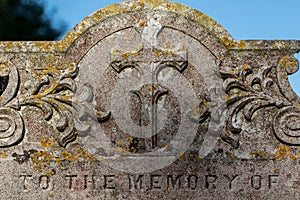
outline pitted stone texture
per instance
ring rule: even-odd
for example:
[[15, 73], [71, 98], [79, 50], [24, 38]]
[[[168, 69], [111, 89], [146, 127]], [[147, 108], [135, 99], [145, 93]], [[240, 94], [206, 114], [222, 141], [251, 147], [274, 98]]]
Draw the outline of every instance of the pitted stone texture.
[[59, 42], [0, 42], [0, 69], [1, 85], [0, 112], [1, 180], [0, 189], [1, 199], [234, 199], [299, 199], [300, 177], [295, 173], [299, 167], [299, 98], [292, 90], [288, 82], [288, 76], [298, 70], [298, 62], [293, 56], [300, 48], [300, 41], [236, 41], [218, 24], [205, 14], [180, 4], [164, 1], [141, 0], [128, 1], [101, 9], [82, 21]]

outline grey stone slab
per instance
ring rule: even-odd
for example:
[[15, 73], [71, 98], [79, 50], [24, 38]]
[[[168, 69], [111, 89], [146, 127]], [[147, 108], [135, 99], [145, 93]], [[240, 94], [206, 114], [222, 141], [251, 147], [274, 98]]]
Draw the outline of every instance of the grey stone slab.
[[289, 85], [288, 76], [298, 71], [298, 61], [292, 56], [300, 50], [300, 42], [295, 40], [258, 41], [250, 40], [235, 41], [226, 30], [207, 15], [180, 4], [162, 0], [156, 1], [128, 1], [103, 8], [84, 19], [59, 42], [0, 42], [0, 146], [1, 182], [0, 187], [1, 199], [299, 199], [300, 178], [297, 172], [300, 156], [299, 147], [299, 98]]

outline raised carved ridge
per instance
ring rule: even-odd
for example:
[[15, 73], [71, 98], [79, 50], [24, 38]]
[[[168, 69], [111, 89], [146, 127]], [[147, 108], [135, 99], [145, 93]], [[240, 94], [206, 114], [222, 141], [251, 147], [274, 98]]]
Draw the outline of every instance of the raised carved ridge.
[[229, 143], [235, 148], [239, 148], [239, 139], [237, 135], [242, 131], [241, 126], [237, 121], [238, 116], [241, 112], [247, 121], [251, 121], [253, 116], [256, 111], [270, 107], [276, 107], [277, 111], [273, 119], [272, 123], [274, 134], [280, 141], [289, 145], [300, 145], [300, 128], [299, 123], [300, 117], [299, 104], [299, 99], [296, 94], [292, 91], [287, 78], [289, 74], [295, 73], [298, 69], [298, 61], [292, 57], [285, 56], [279, 61], [278, 66], [272, 66], [252, 67], [248, 65], [244, 65], [237, 68], [226, 68], [220, 71], [221, 75], [224, 80], [224, 88], [228, 96], [226, 98], [228, 113], [227, 111], [226, 124], [227, 132], [222, 134], [221, 136], [223, 140]]
[[[0, 100], [0, 147], [7, 147], [15, 145], [23, 140], [25, 129], [21, 109], [22, 107], [33, 106], [42, 110], [46, 121], [55, 120], [55, 125], [58, 135], [58, 143], [64, 147], [69, 143], [75, 140], [78, 133], [87, 131], [90, 127], [82, 122], [87, 120], [88, 116], [95, 115], [99, 122], [105, 121], [109, 117], [109, 113], [95, 113], [91, 113], [91, 110], [85, 102], [90, 101], [93, 97], [91, 88], [87, 85], [85, 85], [79, 95], [75, 96], [76, 88], [74, 80], [78, 73], [78, 68], [75, 64], [71, 64], [63, 70], [52, 69], [54, 70], [46, 69], [38, 71], [30, 70], [31, 79], [24, 83], [24, 87], [27, 92], [16, 96], [19, 90], [20, 84], [18, 69], [9, 61], [2, 61], [0, 64], [0, 75], [3, 81], [2, 86], [2, 92]], [[55, 114], [57, 117], [53, 118]]]
[[18, 90], [20, 82], [19, 81], [19, 74], [17, 69], [11, 62], [7, 61], [0, 61], [0, 66], [1, 86], [0, 107], [0, 147], [8, 147], [19, 143], [23, 139], [24, 133], [24, 126], [23, 119], [19, 113], [9, 107], [8, 105], [15, 96]]

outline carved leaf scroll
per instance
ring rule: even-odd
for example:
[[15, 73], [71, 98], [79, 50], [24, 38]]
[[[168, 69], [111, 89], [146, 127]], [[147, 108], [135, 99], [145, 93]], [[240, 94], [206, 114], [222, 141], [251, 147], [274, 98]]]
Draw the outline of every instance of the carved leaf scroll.
[[0, 147], [8, 147], [18, 144], [24, 138], [24, 127], [22, 114], [19, 112], [23, 106], [31, 106], [39, 108], [43, 112], [45, 120], [55, 120], [55, 126], [58, 133], [58, 141], [61, 146], [65, 146], [76, 139], [77, 133], [87, 131], [91, 126], [83, 122], [87, 120], [88, 116], [96, 116], [94, 120], [101, 122], [109, 118], [109, 113], [93, 113], [93, 109], [88, 106], [93, 97], [92, 90], [88, 85], [84, 85], [82, 91], [76, 96], [74, 95], [77, 89], [74, 79], [78, 73], [78, 67], [74, 64], [70, 64], [66, 67], [62, 69], [44, 69], [39, 71], [37, 70], [30, 70], [31, 79], [24, 83], [24, 87], [27, 91], [27, 92], [16, 97], [16, 95], [19, 90], [20, 84], [18, 70], [11, 62], [0, 62], [0, 72], [2, 91], [0, 102]]
[[20, 114], [14, 110], [6, 106], [15, 96], [17, 92], [19, 85], [19, 74], [17, 69], [11, 62], [7, 61], [0, 61], [1, 92], [0, 101], [0, 147], [9, 147], [19, 143], [23, 139], [24, 133], [24, 127], [23, 120]]
[[257, 110], [264, 109], [268, 107], [276, 107], [277, 111], [272, 122], [275, 136], [282, 142], [291, 145], [300, 145], [300, 125], [299, 127], [300, 114], [297, 95], [291, 90], [287, 79], [287, 75], [296, 72], [298, 69], [298, 61], [294, 58], [284, 56], [276, 67], [270, 66], [264, 66], [256, 68], [253, 68], [247, 65], [236, 68], [225, 69], [220, 72], [224, 81], [224, 88], [227, 95], [226, 99], [227, 105], [227, 118], [226, 122], [227, 132], [221, 135], [221, 138], [225, 141], [229, 143], [235, 148], [239, 148], [239, 140], [237, 136], [242, 130], [238, 120], [238, 116], [241, 112], [246, 120], [251, 121], [254, 114]]
[[99, 122], [105, 121], [109, 117], [109, 113], [101, 113], [101, 117], [98, 113], [93, 113], [93, 109], [89, 106], [93, 96], [92, 91], [89, 85], [84, 85], [82, 90], [76, 97], [75, 95], [77, 88], [74, 79], [77, 75], [79, 70], [75, 64], [71, 64], [66, 68], [62, 70], [51, 70], [47, 69], [37, 76], [36, 76], [25, 83], [25, 87], [28, 91], [25, 95], [21, 95], [8, 105], [11, 107], [19, 111], [22, 106], [35, 106], [43, 111], [45, 120], [49, 121], [54, 118], [54, 115], [57, 115], [55, 125], [59, 135], [58, 141], [60, 145], [64, 147], [69, 143], [76, 139], [78, 132], [84, 132], [90, 129], [90, 125], [84, 123], [89, 115], [93, 118]]

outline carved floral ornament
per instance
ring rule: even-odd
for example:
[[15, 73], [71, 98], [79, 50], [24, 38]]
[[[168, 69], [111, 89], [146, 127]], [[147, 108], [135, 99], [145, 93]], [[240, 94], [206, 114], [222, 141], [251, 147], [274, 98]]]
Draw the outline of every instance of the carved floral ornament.
[[[0, 70], [2, 89], [3, 90], [0, 103], [1, 107], [0, 113], [1, 127], [0, 147], [9, 147], [17, 144], [22, 141], [25, 131], [21, 109], [27, 106], [32, 106], [42, 110], [45, 121], [53, 120], [55, 114], [57, 117], [55, 128], [58, 134], [58, 142], [61, 146], [65, 146], [76, 139], [77, 133], [81, 131], [85, 131], [90, 127], [82, 125], [77, 127], [82, 127], [78, 130], [75, 129], [75, 125], [79, 123], [82, 118], [85, 117], [88, 109], [85, 105], [80, 103], [82, 101], [89, 101], [92, 95], [90, 88], [86, 85], [84, 92], [75, 97], [73, 94], [76, 90], [76, 86], [74, 80], [78, 73], [78, 67], [74, 64], [66, 62], [67, 68], [60, 70], [53, 69], [53, 70], [46, 69], [39, 72], [30, 70], [31, 79], [24, 83], [24, 87], [27, 92], [24, 94], [17, 95], [20, 87], [20, 81], [18, 69], [9, 61], [2, 61]], [[101, 122], [101, 117], [98, 118]]]
[[284, 56], [280, 60], [277, 66], [272, 66], [252, 67], [248, 65], [243, 65], [237, 68], [226, 68], [220, 71], [221, 75], [224, 80], [224, 89], [228, 95], [226, 100], [228, 109], [226, 124], [227, 132], [222, 134], [222, 139], [230, 144], [235, 148], [239, 148], [239, 140], [237, 136], [242, 130], [240, 125], [236, 124], [238, 114], [242, 113], [247, 121], [250, 122], [255, 112], [270, 107], [275, 107], [277, 110], [273, 117], [272, 124], [273, 131], [278, 140], [289, 145], [300, 145], [300, 126], [299, 122], [300, 118], [299, 101], [299, 97], [294, 93], [289, 84], [287, 79], [288, 75], [295, 73], [298, 69], [298, 62], [294, 57]]
[[[298, 61], [290, 55], [300, 50], [300, 45], [295, 41], [283, 41], [280, 47], [270, 45], [269, 41], [236, 41], [218, 24], [207, 16], [197, 11], [186, 12], [189, 8], [179, 4], [162, 1], [158, 3], [151, 1], [133, 6], [129, 2], [116, 5], [102, 9], [83, 21], [61, 41], [57, 42], [34, 43], [34, 45], [24, 43], [18, 47], [19, 42], [12, 43], [0, 43], [0, 47], [8, 52], [34, 51], [38, 52], [66, 52], [71, 45], [86, 32], [106, 17], [122, 14], [128, 11], [132, 12], [144, 10], [147, 12], [152, 9], [174, 12], [200, 24], [199, 30], [214, 36], [216, 40], [211, 42], [220, 49], [212, 50], [219, 62], [222, 56], [233, 55], [227, 52], [243, 52], [260, 50], [280, 51], [281, 58], [276, 65], [251, 66], [245, 58], [237, 68], [229, 65], [220, 66], [218, 74], [220, 74], [223, 81], [223, 88], [227, 96], [225, 100], [226, 107], [225, 128], [220, 137], [235, 148], [239, 147], [239, 134], [243, 131], [238, 119], [242, 116], [250, 123], [257, 111], [272, 107], [277, 111], [272, 117], [272, 125], [273, 133], [280, 142], [291, 145], [300, 145], [300, 103], [299, 98], [292, 90], [288, 82], [288, 75], [295, 73], [298, 69]], [[10, 147], [18, 144], [23, 140], [26, 129], [24, 125], [22, 108], [32, 106], [42, 110], [45, 120], [54, 121], [57, 138], [57, 142], [64, 147], [69, 143], [75, 140], [79, 133], [86, 131], [90, 128], [88, 124], [79, 126], [75, 125], [85, 121], [94, 114], [92, 108], [87, 104], [93, 100], [92, 89], [86, 84], [80, 93], [76, 92], [77, 86], [74, 80], [82, 71], [75, 64], [64, 61], [67, 67], [59, 69], [52, 65], [52, 70], [30, 71], [31, 79], [21, 84], [19, 70], [11, 61], [3, 59], [0, 62], [1, 93], [0, 102], [0, 147]], [[204, 100], [200, 103], [201, 111], [198, 122], [201, 123], [205, 120], [212, 120], [209, 116], [211, 110], [203, 103], [210, 100]], [[92, 120], [102, 122], [109, 118], [110, 113], [96, 113], [97, 119]], [[121, 71], [121, 61], [111, 64], [116, 71]], [[24, 87], [25, 93], [21, 93], [20, 87]], [[141, 21], [140, 26], [147, 22]], [[189, 30], [180, 30], [185, 33]]]

